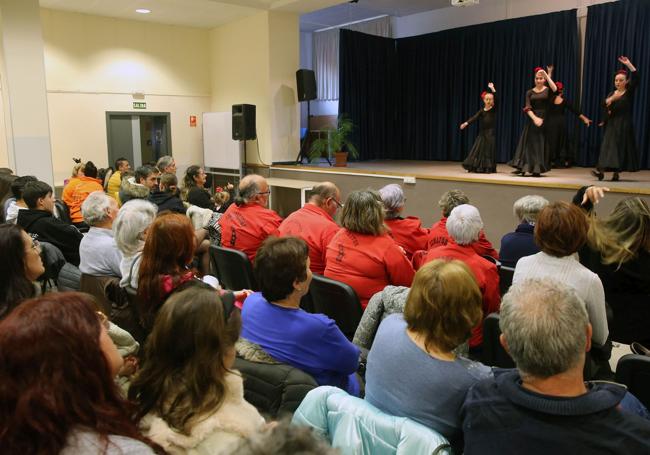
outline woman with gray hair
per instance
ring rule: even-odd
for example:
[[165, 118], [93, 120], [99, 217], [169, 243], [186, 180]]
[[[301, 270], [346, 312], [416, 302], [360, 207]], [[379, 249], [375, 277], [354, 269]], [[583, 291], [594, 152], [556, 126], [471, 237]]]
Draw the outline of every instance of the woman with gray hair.
[[543, 208], [549, 204], [549, 201], [541, 196], [535, 195], [527, 195], [515, 201], [513, 208], [513, 212], [519, 223], [515, 231], [504, 235], [501, 241], [501, 248], [499, 254], [502, 265], [509, 267], [515, 267], [518, 260], [522, 257], [533, 255], [540, 251], [534, 240], [534, 229], [538, 214]]
[[89, 231], [85, 234], [79, 245], [80, 263], [79, 268], [81, 273], [96, 276], [110, 276], [121, 277], [122, 273], [120, 267], [122, 259], [122, 254], [117, 246], [112, 229], [113, 224], [118, 214], [118, 206], [115, 200], [102, 191], [96, 191], [89, 194], [81, 206], [81, 211], [84, 220], [90, 227]]
[[413, 255], [416, 251], [427, 249], [429, 230], [422, 227], [421, 220], [416, 217], [410, 217], [404, 218], [400, 216], [404, 208], [406, 199], [402, 187], [397, 184], [389, 184], [380, 189], [379, 191], [385, 210], [385, 224], [389, 229], [388, 233], [394, 239], [397, 244], [403, 248], [408, 258], [411, 259]]
[[120, 209], [113, 225], [113, 232], [117, 246], [121, 252], [123, 256], [120, 266], [122, 280], [119, 282], [121, 287], [131, 286], [133, 288], [137, 288], [139, 266], [147, 232], [149, 227], [155, 219], [157, 212], [157, 207], [150, 202], [139, 199], [134, 199], [124, 204]]
[[384, 289], [386, 285], [410, 286], [414, 275], [413, 267], [403, 251], [388, 234], [384, 225], [384, 210], [380, 194], [372, 190], [351, 192], [342, 210], [341, 221], [342, 229], [335, 235], [327, 248], [325, 276], [348, 284], [355, 290], [364, 309], [372, 295]]

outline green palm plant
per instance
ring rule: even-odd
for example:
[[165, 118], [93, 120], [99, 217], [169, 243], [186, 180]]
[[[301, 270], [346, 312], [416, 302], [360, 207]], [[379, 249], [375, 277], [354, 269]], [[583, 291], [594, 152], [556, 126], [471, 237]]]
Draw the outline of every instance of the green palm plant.
[[353, 121], [344, 115], [342, 115], [338, 118], [336, 127], [330, 127], [325, 129], [326, 133], [325, 137], [314, 140], [311, 146], [309, 156], [311, 162], [317, 160], [324, 154], [328, 154], [347, 151], [350, 158], [354, 159], [358, 158], [358, 152], [356, 148], [349, 138], [354, 128]]

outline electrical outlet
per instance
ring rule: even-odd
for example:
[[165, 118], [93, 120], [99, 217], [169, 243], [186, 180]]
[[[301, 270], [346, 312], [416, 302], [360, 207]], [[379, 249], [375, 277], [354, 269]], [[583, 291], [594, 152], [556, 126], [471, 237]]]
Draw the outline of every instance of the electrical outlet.
[[416, 177], [412, 176], [405, 176], [403, 180], [404, 183], [407, 184], [416, 184]]

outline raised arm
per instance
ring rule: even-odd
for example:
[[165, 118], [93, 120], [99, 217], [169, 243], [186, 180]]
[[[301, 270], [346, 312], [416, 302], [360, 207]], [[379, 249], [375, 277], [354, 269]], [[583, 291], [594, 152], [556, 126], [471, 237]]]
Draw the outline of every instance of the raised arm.
[[542, 70], [542, 72], [544, 76], [545, 77], [550, 89], [553, 93], [556, 93], [557, 91], [557, 87], [553, 80], [552, 81], [551, 77], [546, 71]]

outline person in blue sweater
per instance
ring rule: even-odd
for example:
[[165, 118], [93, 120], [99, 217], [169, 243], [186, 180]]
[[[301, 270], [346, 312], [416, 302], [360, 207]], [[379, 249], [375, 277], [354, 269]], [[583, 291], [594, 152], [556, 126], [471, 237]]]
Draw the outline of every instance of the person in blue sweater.
[[299, 307], [301, 298], [307, 294], [312, 277], [306, 242], [294, 237], [269, 237], [257, 252], [254, 264], [254, 273], [261, 292], [254, 293], [246, 299], [242, 312], [242, 338], [255, 343], [276, 360], [300, 369], [313, 376], [318, 384], [337, 386], [358, 397], [360, 386], [355, 374], [358, 368], [360, 350], [345, 337], [334, 321], [324, 315], [307, 313]]
[[527, 195], [515, 201], [513, 208], [513, 212], [519, 223], [515, 231], [507, 234], [501, 239], [501, 248], [499, 252], [499, 259], [502, 265], [515, 268], [517, 262], [520, 258], [538, 253], [541, 249], [535, 244], [534, 237], [534, 229], [538, 214], [545, 206], [549, 204], [548, 200], [541, 196], [535, 195]]

